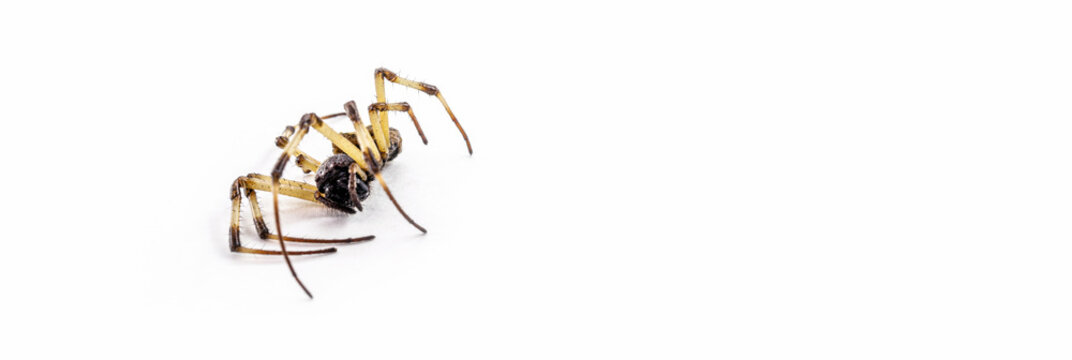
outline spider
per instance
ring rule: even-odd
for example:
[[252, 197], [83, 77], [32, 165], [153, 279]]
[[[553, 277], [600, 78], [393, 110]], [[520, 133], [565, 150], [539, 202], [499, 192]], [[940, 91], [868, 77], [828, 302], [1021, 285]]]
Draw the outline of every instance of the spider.
[[[229, 245], [231, 252], [266, 255], [282, 255], [294, 279], [309, 298], [313, 296], [299, 278], [290, 260], [290, 255], [327, 254], [337, 252], [334, 247], [303, 251], [287, 251], [285, 242], [329, 244], [343, 244], [372, 240], [374, 235], [341, 239], [319, 239], [282, 236], [278, 200], [280, 194], [317, 203], [350, 214], [363, 210], [361, 202], [370, 195], [369, 183], [375, 179], [399, 212], [407, 221], [423, 233], [428, 232], [405, 213], [390, 191], [380, 173], [382, 167], [397, 157], [401, 150], [401, 136], [398, 130], [389, 127], [387, 112], [392, 111], [407, 112], [424, 144], [428, 142], [410, 106], [406, 102], [386, 103], [384, 80], [415, 89], [438, 98], [465, 140], [470, 156], [472, 148], [467, 135], [438, 89], [432, 85], [403, 78], [385, 68], [378, 68], [374, 74], [377, 101], [368, 107], [370, 126], [363, 125], [354, 100], [344, 104], [344, 112], [331, 114], [321, 117], [313, 113], [304, 114], [296, 126], [287, 126], [282, 135], [276, 138], [276, 145], [284, 151], [273, 168], [270, 176], [253, 173], [239, 177], [232, 183], [230, 196], [232, 201]], [[243, 246], [239, 238], [240, 189], [244, 189], [252, 211], [254, 224], [260, 238], [279, 240], [280, 251], [248, 248]], [[321, 162], [299, 149], [299, 144], [311, 127], [333, 143], [333, 155]], [[263, 218], [258, 202], [256, 190], [272, 192], [276, 234], [271, 233]], [[280, 178], [291, 157], [306, 174], [315, 172], [315, 184]], [[340, 133], [325, 124], [323, 120], [346, 115], [354, 125], [354, 132]]]

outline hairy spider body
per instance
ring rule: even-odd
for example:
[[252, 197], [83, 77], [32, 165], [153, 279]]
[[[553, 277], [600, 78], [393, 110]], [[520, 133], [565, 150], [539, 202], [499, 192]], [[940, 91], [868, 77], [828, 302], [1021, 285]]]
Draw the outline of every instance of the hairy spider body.
[[[232, 252], [268, 255], [282, 255], [294, 279], [311, 299], [311, 294], [298, 277], [288, 255], [303, 255], [335, 253], [335, 248], [298, 251], [287, 251], [286, 242], [298, 242], [328, 244], [338, 244], [372, 240], [374, 236], [338, 239], [315, 239], [284, 236], [281, 228], [278, 201], [278, 196], [283, 195], [314, 202], [351, 214], [362, 211], [361, 202], [371, 195], [371, 183], [374, 178], [399, 212], [408, 222], [423, 233], [427, 232], [403, 211], [379, 172], [386, 163], [395, 159], [401, 151], [401, 133], [388, 125], [388, 111], [407, 112], [424, 144], [428, 142], [409, 103], [387, 103], [383, 87], [386, 81], [417, 89], [438, 99], [465, 140], [468, 151], [472, 155], [472, 148], [467, 135], [436, 86], [403, 78], [388, 70], [381, 68], [374, 72], [377, 101], [368, 106], [370, 125], [364, 126], [353, 100], [344, 104], [345, 112], [332, 114], [321, 117], [313, 113], [304, 114], [296, 126], [287, 126], [282, 135], [276, 138], [275, 145], [284, 151], [272, 169], [271, 176], [252, 173], [238, 178], [232, 183], [231, 192], [232, 208], [229, 246]], [[249, 201], [255, 227], [260, 238], [280, 240], [280, 251], [246, 248], [239, 239], [239, 217], [241, 206], [241, 188]], [[316, 130], [333, 144], [333, 154], [322, 163], [297, 147], [310, 130]], [[261, 212], [256, 194], [257, 190], [271, 192], [275, 221], [275, 234], [270, 232]], [[315, 184], [282, 178], [283, 171], [291, 158], [306, 173], [315, 173]], [[323, 121], [344, 115], [352, 122], [355, 132], [338, 133]]]

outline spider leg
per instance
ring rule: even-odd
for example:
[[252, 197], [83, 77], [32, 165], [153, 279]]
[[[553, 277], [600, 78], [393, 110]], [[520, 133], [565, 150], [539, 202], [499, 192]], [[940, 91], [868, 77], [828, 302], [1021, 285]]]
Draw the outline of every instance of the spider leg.
[[[279, 179], [281, 186], [280, 190], [283, 195], [295, 197], [310, 201], [317, 202], [337, 210], [351, 214], [356, 213], [353, 209], [331, 201], [323, 197], [319, 191], [314, 185], [298, 181], [283, 179]], [[252, 173], [246, 176], [249, 178], [247, 186], [258, 190], [271, 191], [271, 186], [272, 178], [268, 176], [259, 174]]]
[[[343, 105], [347, 115], [353, 123], [358, 144], [360, 146], [359, 150], [367, 154], [371, 152], [373, 160], [378, 163], [382, 163], [382, 160], [380, 151], [367, 151], [375, 142], [370, 136], [368, 132], [356, 110], [356, 103], [353, 101], [349, 101]], [[363, 173], [359, 173], [362, 179], [367, 179]], [[372, 126], [374, 133], [377, 128], [375, 125]], [[370, 111], [370, 118], [372, 117], [372, 113]], [[367, 169], [367, 167], [362, 168]]]
[[[284, 179], [280, 179], [280, 194], [309, 201], [317, 202], [317, 190], [314, 185], [292, 180]], [[254, 173], [238, 178], [243, 180], [243, 187], [254, 190], [271, 191], [271, 177]]]
[[[316, 170], [320, 167], [321, 163], [313, 157], [305, 153], [299, 149], [294, 149], [296, 163], [302, 170], [306, 174], [317, 171]], [[276, 146], [284, 150], [290, 139], [288, 139], [292, 136], [295, 130], [294, 126], [287, 126], [281, 135], [276, 138]]]
[[[254, 221], [259, 237], [263, 239], [271, 239], [295, 242], [331, 244], [340, 244], [371, 240], [376, 237], [372, 235], [360, 237], [339, 239], [322, 239], [282, 236], [270, 233], [262, 214], [260, 208], [255, 190], [261, 190], [270, 189], [270, 185], [262, 182], [258, 186], [256, 178], [247, 180], [247, 184], [253, 182], [253, 186], [245, 186], [246, 195], [250, 203]], [[313, 190], [305, 189], [306, 193], [310, 191], [316, 191], [312, 185], [300, 182], [287, 180], [290, 184], [281, 181], [281, 189], [294, 183], [308, 186], [313, 188]], [[318, 194], [314, 194], [313, 197], [319, 199]], [[251, 177], [258, 174], [251, 174]], [[307, 199], [308, 194], [303, 198]]]
[[427, 230], [415, 222], [401, 207], [393, 195], [389, 190], [383, 178], [380, 174], [379, 168], [375, 167], [373, 173], [376, 178], [378, 182], [385, 191], [385, 192], [396, 208], [400, 213], [411, 225], [415, 227], [423, 233], [427, 233]]
[[389, 104], [385, 103], [372, 103], [369, 107], [369, 114], [373, 114], [373, 111], [406, 111], [406, 114], [410, 115], [410, 119], [413, 120], [413, 125], [417, 128], [417, 132], [420, 136], [420, 141], [425, 141], [425, 145], [428, 145], [428, 139], [425, 135], [425, 131], [420, 129], [420, 124], [417, 120], [417, 116], [413, 114], [413, 109], [409, 103], [401, 102], [403, 103], [393, 103]]
[[414, 124], [424, 144], [427, 145], [428, 143], [427, 139], [410, 105], [406, 102], [390, 103], [377, 102], [369, 105], [369, 109], [370, 117], [374, 111], [378, 112], [395, 111], [402, 111], [407, 112]]
[[[302, 170], [306, 174], [314, 172], [320, 167], [321, 163], [314, 157], [304, 152], [299, 149], [295, 149], [295, 162]], [[287, 126], [281, 135], [276, 138], [276, 146], [281, 149], [284, 149], [289, 142], [289, 138], [294, 133], [295, 129], [293, 126]], [[341, 112], [322, 117], [322, 119], [328, 119], [345, 115], [347, 113]]]
[[[273, 201], [273, 208], [275, 219], [277, 234], [282, 235], [281, 224], [278, 202], [278, 197], [280, 190], [280, 180], [283, 171], [290, 156], [295, 153], [298, 145], [308, 131], [309, 125], [311, 118], [316, 115], [309, 114], [304, 115], [299, 123], [299, 127], [284, 149], [283, 153], [273, 168], [271, 175], [272, 179], [271, 184], [271, 189]], [[301, 281], [295, 271], [286, 249], [285, 241], [280, 241], [280, 248], [285, 261], [292, 275], [295, 280], [310, 299], [313, 298], [312, 294]]]
[[[407, 112], [414, 124], [425, 145], [428, 143], [427, 139], [409, 104], [404, 102], [387, 104], [388, 103], [377, 102], [368, 106], [368, 113], [370, 118], [375, 119], [379, 116], [386, 116], [387, 111], [402, 111]], [[387, 155], [390, 142], [388, 138], [387, 132], [389, 128], [385, 126], [381, 128], [375, 125], [371, 126], [375, 141], [378, 146], [379, 152], [385, 156]], [[373, 120], [374, 125], [377, 122]]]
[[[239, 217], [241, 205], [240, 188], [247, 188], [247, 193], [252, 192], [246, 186], [246, 177], [240, 177], [233, 182], [231, 190], [232, 207], [232, 211], [230, 233], [230, 248], [232, 252], [271, 255], [283, 255], [284, 253], [279, 251], [254, 249], [242, 246], [239, 236], [239, 228], [240, 224]], [[298, 255], [325, 254], [337, 252], [335, 248], [316, 249], [315, 250], [290, 252], [291, 254]], [[259, 213], [259, 209], [255, 206], [255, 213]], [[263, 224], [263, 217], [259, 220]]]
[[[391, 71], [384, 68], [380, 68], [375, 71], [374, 75], [377, 97], [377, 103], [387, 103], [385, 95], [384, 80], [415, 89], [436, 97], [440, 101], [465, 140], [470, 156], [472, 153], [472, 147], [466, 133], [453, 113], [442, 94], [437, 87], [430, 84], [415, 81], [403, 78]], [[377, 117], [369, 119], [374, 124], [374, 128], [377, 124], [385, 135], [389, 128], [389, 124], [386, 111], [381, 110], [377, 110]], [[419, 124], [418, 131], [420, 132]]]

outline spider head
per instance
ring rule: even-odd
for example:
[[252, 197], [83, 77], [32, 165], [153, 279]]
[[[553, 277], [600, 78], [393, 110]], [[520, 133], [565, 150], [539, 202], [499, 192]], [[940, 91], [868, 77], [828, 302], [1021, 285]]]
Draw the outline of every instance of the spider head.
[[350, 207], [359, 206], [352, 199], [351, 190], [355, 192], [359, 201], [365, 200], [370, 194], [368, 183], [369, 179], [363, 180], [357, 177], [355, 182], [351, 183], [349, 168], [354, 162], [347, 154], [336, 154], [326, 159], [317, 170], [315, 179], [318, 191], [326, 202], [342, 207]]

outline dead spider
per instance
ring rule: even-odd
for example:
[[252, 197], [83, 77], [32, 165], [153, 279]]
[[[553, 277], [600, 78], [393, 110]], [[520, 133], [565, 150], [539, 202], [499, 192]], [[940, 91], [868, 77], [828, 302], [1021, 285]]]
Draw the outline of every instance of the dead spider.
[[[344, 105], [345, 112], [320, 117], [313, 113], [304, 114], [296, 127], [288, 126], [276, 140], [276, 145], [283, 149], [283, 153], [273, 168], [271, 176], [253, 173], [236, 178], [231, 187], [232, 209], [230, 231], [230, 250], [234, 252], [267, 255], [282, 255], [292, 275], [304, 292], [312, 299], [311, 294], [298, 277], [288, 256], [333, 253], [337, 250], [333, 247], [306, 251], [287, 251], [285, 241], [330, 244], [352, 243], [374, 239], [374, 235], [342, 239], [317, 239], [282, 236], [278, 200], [280, 194], [319, 203], [350, 214], [363, 210], [361, 204], [370, 194], [369, 182], [375, 178], [396, 208], [407, 221], [423, 233], [427, 232], [403, 211], [380, 174], [380, 169], [399, 154], [401, 147], [401, 136], [397, 130], [389, 127], [387, 111], [403, 111], [408, 113], [424, 143], [428, 142], [410, 106], [406, 102], [386, 103], [383, 80], [403, 85], [437, 97], [461, 133], [471, 155], [472, 148], [464, 130], [435, 86], [402, 78], [387, 69], [379, 68], [374, 74], [377, 102], [367, 107], [371, 124], [366, 127], [357, 113], [356, 105], [352, 100]], [[255, 249], [242, 246], [239, 237], [239, 217], [241, 202], [239, 189], [244, 189], [250, 204], [259, 238], [279, 240], [281, 251]], [[322, 163], [297, 148], [311, 127], [332, 142], [334, 154]], [[265, 223], [257, 199], [256, 190], [272, 192], [274, 213], [276, 221], [276, 233], [272, 234]], [[306, 173], [315, 172], [315, 184], [280, 178], [291, 156], [295, 158], [297, 164]], [[346, 115], [353, 122], [355, 133], [338, 133], [321, 120]]]

